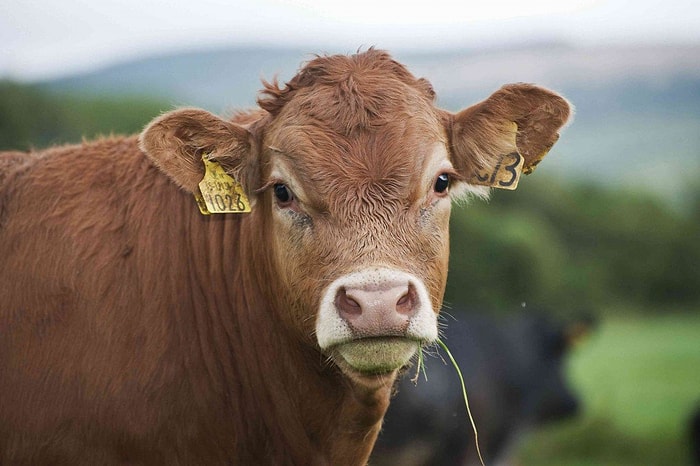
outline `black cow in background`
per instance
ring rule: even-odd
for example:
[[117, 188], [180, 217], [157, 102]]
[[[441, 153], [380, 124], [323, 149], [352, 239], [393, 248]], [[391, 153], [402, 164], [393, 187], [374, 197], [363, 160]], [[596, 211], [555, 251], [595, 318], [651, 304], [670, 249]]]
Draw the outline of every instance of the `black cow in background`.
[[[487, 466], [507, 464], [519, 437], [528, 428], [571, 416], [577, 412], [578, 402], [568, 386], [563, 373], [564, 358], [571, 342], [591, 328], [592, 319], [585, 319], [575, 323], [564, 324], [548, 317], [525, 312], [521, 315], [503, 318], [453, 312], [457, 319], [449, 318], [442, 337], [461, 368], [467, 388], [471, 410], [477, 425], [481, 451]], [[425, 361], [427, 382], [421, 373], [416, 386], [412, 381], [416, 367], [400, 381], [397, 394], [392, 401], [370, 463], [374, 466], [394, 465], [411, 466], [425, 465], [438, 466], [478, 465], [479, 461], [474, 444], [473, 431], [466, 413], [459, 379], [447, 356], [443, 356], [447, 364], [439, 357], [426, 356]]]
[[700, 466], [700, 402], [697, 407], [691, 416], [689, 422], [689, 437], [691, 460], [691, 466]]

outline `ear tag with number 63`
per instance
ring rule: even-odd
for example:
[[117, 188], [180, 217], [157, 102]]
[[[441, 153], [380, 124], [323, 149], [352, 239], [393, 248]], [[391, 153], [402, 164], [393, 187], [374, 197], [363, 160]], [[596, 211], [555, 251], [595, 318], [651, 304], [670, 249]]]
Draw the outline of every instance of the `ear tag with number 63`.
[[508, 139], [510, 152], [503, 153], [497, 161], [496, 165], [491, 170], [487, 169], [474, 173], [468, 181], [470, 184], [486, 186], [501, 189], [516, 190], [521, 175], [523, 171], [525, 159], [519, 152], [517, 148], [517, 139], [518, 127], [515, 122], [507, 122], [503, 129], [504, 133], [503, 136]]
[[207, 215], [215, 213], [246, 213], [250, 212], [250, 204], [248, 199], [240, 184], [223, 169], [220, 164], [214, 161], [210, 161], [205, 153], [202, 158], [205, 168], [204, 178], [199, 182], [199, 189], [200, 193], [195, 193], [195, 198], [202, 214]]
[[517, 150], [508, 154], [502, 155], [492, 172], [480, 172], [473, 175], [472, 179], [468, 180], [471, 184], [487, 186], [501, 189], [514, 190], [516, 189], [523, 169], [524, 159], [522, 155]]

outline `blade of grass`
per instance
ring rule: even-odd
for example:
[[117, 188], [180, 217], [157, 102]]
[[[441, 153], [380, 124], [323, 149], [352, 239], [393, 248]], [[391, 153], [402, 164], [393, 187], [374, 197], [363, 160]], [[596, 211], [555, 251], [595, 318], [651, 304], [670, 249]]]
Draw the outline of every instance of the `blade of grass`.
[[420, 375], [421, 370], [423, 373], [424, 378], [426, 381], [428, 380], [424, 362], [424, 357], [422, 348], [419, 348], [418, 357], [418, 366], [414, 377], [410, 379], [413, 384], [416, 385]]
[[458, 375], [460, 380], [464, 400], [467, 413], [473, 429], [476, 449], [482, 466], [485, 466], [480, 450], [478, 440], [478, 434], [475, 422], [473, 418], [470, 410], [464, 378], [458, 365], [445, 343], [439, 338], [437, 342], [442, 349], [446, 352]]

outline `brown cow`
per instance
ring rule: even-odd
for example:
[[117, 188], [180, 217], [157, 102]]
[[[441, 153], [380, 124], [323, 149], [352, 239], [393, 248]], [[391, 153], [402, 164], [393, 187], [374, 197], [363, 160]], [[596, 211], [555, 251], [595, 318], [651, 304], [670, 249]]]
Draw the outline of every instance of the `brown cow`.
[[[283, 88], [267, 83], [258, 103], [262, 110], [227, 121], [199, 109], [181, 109], [156, 118], [139, 137], [115, 138], [47, 150], [22, 160], [14, 153], [2, 158], [5, 173], [0, 190], [0, 464], [235, 464], [360, 465], [366, 462], [382, 422], [397, 373], [425, 345], [437, 338], [436, 315], [440, 308], [447, 274], [450, 199], [483, 184], [512, 185], [521, 169], [528, 173], [552, 145], [570, 112], [566, 100], [544, 89], [524, 84], [505, 86], [485, 101], [454, 115], [435, 107], [432, 87], [379, 50], [350, 55], [314, 58]], [[241, 183], [250, 202], [251, 213], [202, 215], [191, 195], [228, 185], [219, 178], [199, 184], [204, 172], [203, 157], [217, 163]], [[235, 209], [247, 206], [234, 190], [208, 201], [233, 205]]]

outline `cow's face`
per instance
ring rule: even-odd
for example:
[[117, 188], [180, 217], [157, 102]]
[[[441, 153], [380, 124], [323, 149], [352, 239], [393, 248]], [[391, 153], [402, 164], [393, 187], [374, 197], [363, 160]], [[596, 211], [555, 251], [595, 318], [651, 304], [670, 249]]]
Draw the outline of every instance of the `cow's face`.
[[432, 90], [425, 80], [418, 80], [384, 53], [373, 50], [351, 57], [323, 57], [310, 62], [283, 90], [269, 84], [259, 104], [267, 112], [249, 126], [226, 122], [199, 110], [181, 110], [157, 119], [142, 135], [143, 150], [180, 185], [194, 192], [201, 177], [201, 150], [207, 150], [244, 184], [270, 233], [268, 247], [279, 279], [280, 318], [303, 339], [316, 346], [354, 380], [372, 380], [375, 375], [392, 374], [410, 360], [421, 345], [437, 339], [437, 314], [441, 305], [447, 274], [450, 199], [469, 190], [480, 190], [471, 184], [501, 166], [505, 156], [520, 150], [527, 169], [537, 163], [557, 138], [556, 132], [568, 117], [568, 106], [562, 98], [533, 86], [506, 87], [488, 100], [455, 115], [434, 108]]
[[[262, 141], [265, 201], [271, 204], [277, 264], [290, 298], [294, 321], [303, 324], [305, 334], [314, 336], [320, 348], [348, 372], [387, 373], [405, 365], [422, 343], [433, 341], [437, 336], [436, 318], [446, 281], [450, 203], [450, 180], [457, 176], [449, 157], [447, 134], [429, 100], [414, 89], [397, 80], [386, 79], [385, 86], [378, 89], [353, 90], [361, 95], [339, 99], [337, 86], [310, 86], [298, 92], [284, 104], [266, 129]], [[378, 115], [365, 115], [366, 108], [351, 109], [353, 98], [376, 99], [393, 92], [395, 98], [378, 110]], [[360, 112], [365, 121], [347, 112]]]

